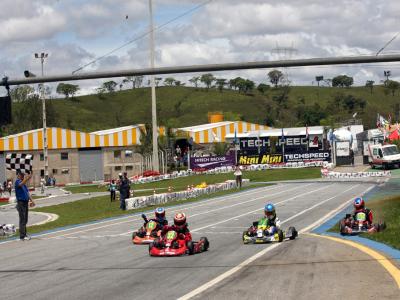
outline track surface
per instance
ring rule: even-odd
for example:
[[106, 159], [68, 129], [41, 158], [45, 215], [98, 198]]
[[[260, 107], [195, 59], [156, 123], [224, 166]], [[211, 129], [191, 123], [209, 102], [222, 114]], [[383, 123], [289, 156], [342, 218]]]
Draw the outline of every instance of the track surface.
[[[261, 216], [263, 207], [267, 201], [276, 204], [279, 218], [284, 222], [283, 228], [293, 225], [299, 230], [313, 223], [349, 199], [361, 194], [373, 185], [369, 183], [297, 183], [272, 186], [171, 208], [167, 212], [169, 219], [177, 210], [186, 212], [194, 240], [206, 235], [210, 241], [210, 251], [192, 256], [165, 258], [148, 257], [148, 246], [133, 246], [130, 240], [131, 232], [143, 223], [139, 216], [131, 216], [44, 235], [27, 242], [18, 241], [0, 244], [1, 259], [0, 279], [8, 288], [1, 290], [1, 299], [176, 299], [188, 293], [234, 267], [270, 245], [242, 245], [241, 232]], [[379, 264], [358, 250], [323, 239], [302, 235], [298, 240], [281, 243], [278, 247], [241, 270], [198, 296], [203, 299], [213, 299], [264, 298], [270, 294], [272, 299], [315, 298], [336, 299], [343, 296], [352, 299], [379, 295], [381, 299], [397, 299], [399, 291], [393, 280]]]

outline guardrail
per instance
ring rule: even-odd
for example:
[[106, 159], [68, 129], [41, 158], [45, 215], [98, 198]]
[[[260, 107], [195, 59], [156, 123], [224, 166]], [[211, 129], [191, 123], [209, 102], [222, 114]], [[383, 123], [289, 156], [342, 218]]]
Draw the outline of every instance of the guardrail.
[[[189, 199], [198, 197], [202, 195], [207, 195], [221, 191], [228, 190], [236, 188], [236, 184], [235, 180], [228, 180], [222, 183], [212, 184], [205, 187], [198, 187], [190, 188], [184, 191], [172, 192], [150, 195], [149, 196], [133, 197], [125, 200], [126, 209], [129, 210], [140, 208], [152, 205], [162, 205], [171, 201], [177, 201]], [[242, 179], [242, 186], [246, 186], [250, 183], [250, 179]]]
[[391, 171], [386, 171], [366, 172], [339, 172], [331, 171], [327, 169], [323, 168], [325, 169], [321, 169], [321, 174], [322, 178], [336, 179], [339, 178], [359, 178], [378, 177], [390, 177], [391, 175]]

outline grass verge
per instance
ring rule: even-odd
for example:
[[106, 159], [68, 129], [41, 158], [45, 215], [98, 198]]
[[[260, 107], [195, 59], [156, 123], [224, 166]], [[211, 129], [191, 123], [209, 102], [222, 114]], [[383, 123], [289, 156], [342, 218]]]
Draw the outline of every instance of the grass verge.
[[[223, 173], [225, 174], [205, 175], [197, 175], [179, 178], [171, 180], [167, 180], [156, 182], [132, 185], [133, 190], [143, 189], [166, 188], [170, 186], [174, 188], [175, 192], [186, 189], [188, 185], [197, 185], [205, 182], [208, 184], [223, 182], [230, 179], [234, 179], [234, 175], [231, 173]], [[251, 171], [244, 172], [243, 177], [249, 179], [253, 182], [271, 181], [290, 180], [320, 178], [320, 168], [301, 168], [297, 169], [277, 169], [273, 170]], [[67, 187], [64, 189], [74, 193], [99, 192], [106, 191], [106, 187], [100, 187], [96, 185], [92, 185], [88, 186], [73, 186]], [[141, 192], [141, 195], [152, 194], [151, 190], [146, 192]]]
[[[41, 225], [35, 226], [31, 226], [27, 229], [29, 233], [36, 233], [61, 227], [85, 223], [102, 219], [137, 213], [142, 211], [151, 210], [154, 206], [149, 206], [144, 208], [126, 211], [121, 211], [119, 208], [119, 201], [111, 203], [108, 196], [99, 197], [88, 199], [52, 206], [34, 209], [33, 211], [58, 214], [60, 216], [56, 221]], [[164, 207], [167, 207], [179, 204], [194, 202], [203, 199], [232, 194], [236, 193], [239, 190], [222, 191], [210, 195], [205, 195], [195, 198], [179, 201], [175, 201], [165, 204]], [[241, 189], [243, 191], [263, 186], [267, 186], [267, 184], [258, 184], [256, 185], [248, 186]]]
[[[360, 236], [379, 242], [386, 244], [396, 249], [400, 249], [400, 239], [399, 235], [400, 229], [400, 196], [392, 196], [385, 198], [367, 202], [367, 207], [373, 211], [375, 221], [385, 221], [387, 228], [383, 231], [378, 233], [370, 234], [365, 233], [360, 235]], [[332, 228], [327, 231], [339, 233], [339, 222], [332, 227]]]

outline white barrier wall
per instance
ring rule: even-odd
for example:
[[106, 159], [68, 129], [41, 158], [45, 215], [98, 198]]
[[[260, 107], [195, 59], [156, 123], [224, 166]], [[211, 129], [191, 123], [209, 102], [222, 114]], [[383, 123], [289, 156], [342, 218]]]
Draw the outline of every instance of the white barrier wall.
[[[165, 193], [157, 194], [146, 196], [136, 197], [130, 198], [125, 200], [127, 210], [130, 210], [148, 206], [151, 205], [162, 205], [168, 202], [173, 201], [185, 200], [191, 198], [195, 198], [204, 195], [215, 193], [219, 191], [228, 190], [236, 188], [236, 184], [235, 180], [229, 180], [223, 183], [211, 184], [204, 188], [192, 188], [184, 191]], [[249, 179], [242, 179], [242, 186], [246, 186], [249, 185], [250, 181]]]

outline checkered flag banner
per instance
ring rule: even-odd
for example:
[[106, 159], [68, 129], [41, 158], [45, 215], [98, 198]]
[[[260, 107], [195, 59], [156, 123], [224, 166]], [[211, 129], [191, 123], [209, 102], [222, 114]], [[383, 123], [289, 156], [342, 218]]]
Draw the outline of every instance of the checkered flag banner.
[[33, 157], [34, 156], [30, 154], [18, 153], [10, 153], [6, 155], [6, 168], [9, 170], [13, 170], [17, 171], [19, 170], [24, 174], [33, 172], [32, 171]]

